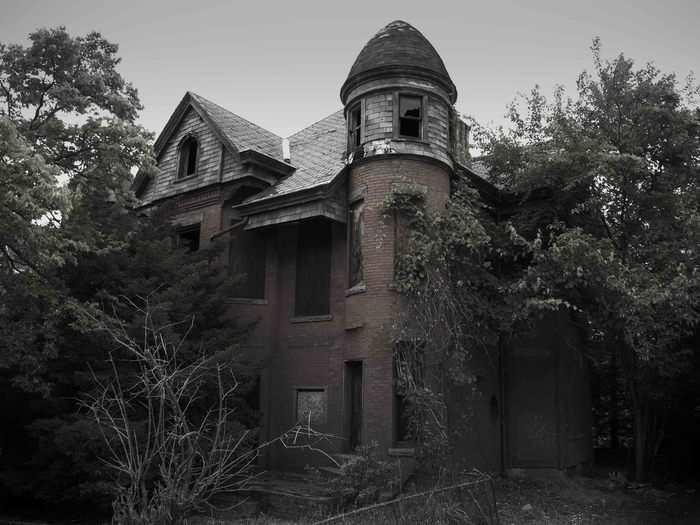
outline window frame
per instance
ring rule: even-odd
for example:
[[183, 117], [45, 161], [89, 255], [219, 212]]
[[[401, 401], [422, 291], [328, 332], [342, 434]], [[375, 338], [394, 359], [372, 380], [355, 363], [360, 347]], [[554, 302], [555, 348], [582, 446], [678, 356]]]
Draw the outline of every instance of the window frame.
[[[332, 319], [332, 302], [333, 258], [333, 244], [335, 236], [333, 229], [334, 223], [328, 219], [317, 218], [306, 221], [302, 221], [298, 223], [295, 253], [294, 299], [291, 306], [292, 310], [291, 315], [291, 322], [318, 321]], [[302, 234], [304, 228], [309, 229], [317, 228], [317, 232], [322, 228], [328, 228], [327, 265], [328, 263], [327, 272], [326, 295], [323, 300], [319, 299], [319, 304], [322, 300], [328, 311], [322, 312], [300, 311], [300, 307], [307, 306], [314, 301], [311, 300], [300, 301], [300, 295], [301, 291], [299, 275], [301, 270], [300, 259], [301, 252], [300, 247], [304, 241]], [[320, 244], [315, 246], [311, 245], [312, 251], [318, 252]], [[311, 221], [320, 221], [315, 224]], [[315, 239], [320, 238], [316, 235]], [[304, 247], [308, 250], [310, 247]]]
[[[176, 180], [182, 180], [192, 178], [197, 176], [199, 172], [199, 165], [201, 149], [200, 141], [195, 135], [190, 133], [183, 137], [178, 146], [178, 158]], [[191, 144], [194, 144], [194, 172], [188, 173], [191, 156]], [[184, 150], [187, 146], [187, 151]]]
[[[176, 246], [179, 248], [185, 248], [188, 253], [193, 253], [199, 250], [201, 246], [201, 222], [191, 224], [182, 226], [178, 226], [176, 229]], [[183, 234], [191, 233], [197, 231], [197, 237], [196, 248], [192, 249], [188, 246], [183, 246]]]
[[[348, 203], [347, 236], [346, 234], [347, 244], [347, 282], [348, 290], [357, 291], [365, 288], [364, 256], [362, 248], [364, 233], [364, 196], [361, 196]], [[355, 241], [354, 229], [354, 217], [353, 213], [356, 207], [362, 207], [363, 209], [360, 215], [360, 254], [359, 273], [361, 277], [359, 281], [353, 283], [353, 245]]]
[[[322, 394], [324, 398], [324, 409], [322, 421], [315, 422], [311, 421], [311, 425], [315, 424], [320, 426], [328, 424], [328, 390], [326, 386], [295, 386], [293, 390], [294, 396], [294, 420], [296, 424], [302, 422], [299, 416], [299, 393], [304, 392], [318, 392]], [[302, 421], [309, 424], [309, 419], [307, 418]]]
[[[425, 126], [428, 103], [428, 95], [414, 91], [395, 91], [393, 99], [393, 134], [394, 138], [406, 140], [425, 141]], [[419, 119], [415, 119], [410, 117], [402, 117], [400, 113], [400, 103], [402, 97], [415, 98], [420, 99], [420, 110], [421, 114]], [[408, 135], [401, 134], [401, 118], [409, 118], [419, 121], [419, 131], [418, 136]]]
[[[261, 260], [257, 260], [249, 263], [261, 267], [261, 283], [255, 283], [261, 286], [261, 294], [240, 294], [241, 290], [251, 286], [250, 279], [250, 275], [246, 273], [245, 278], [247, 282], [242, 285], [237, 285], [237, 289], [234, 292], [232, 299], [239, 302], [265, 302], [267, 297], [267, 237], [261, 232], [257, 232], [249, 230], [245, 230], [241, 228], [237, 231], [232, 231], [228, 249], [227, 268], [230, 276], [234, 271], [233, 266], [234, 250], [233, 248], [237, 245], [244, 248], [248, 247], [253, 242], [260, 243], [258, 253], [262, 254]], [[236, 243], [233, 236], [241, 236]], [[256, 236], [255, 241], [251, 241], [251, 236]], [[248, 239], [241, 238], [248, 235]]]
[[[364, 114], [362, 101], [358, 101], [350, 107], [347, 113], [347, 145], [348, 153], [356, 151], [362, 147], [364, 131]], [[359, 123], [353, 124], [352, 118], [354, 113], [359, 113]]]

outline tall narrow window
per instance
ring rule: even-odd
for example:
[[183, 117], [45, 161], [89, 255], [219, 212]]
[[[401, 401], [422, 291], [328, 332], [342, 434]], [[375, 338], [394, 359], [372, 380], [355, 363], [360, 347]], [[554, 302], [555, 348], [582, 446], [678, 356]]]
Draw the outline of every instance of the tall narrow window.
[[231, 274], [240, 278], [233, 292], [234, 298], [253, 299], [265, 299], [265, 291], [266, 249], [266, 239], [259, 231], [249, 231], [239, 229], [232, 231], [229, 251], [229, 270]]
[[361, 133], [362, 123], [361, 106], [358, 104], [351, 109], [348, 115], [348, 151], [352, 152], [359, 148], [361, 144]]
[[198, 147], [197, 140], [193, 137], [187, 137], [182, 143], [180, 147], [179, 165], [178, 172], [178, 178], [181, 178], [195, 175], [197, 170], [198, 152]]
[[309, 316], [326, 315], [330, 313], [330, 285], [331, 263], [331, 222], [324, 220], [310, 220], [300, 224], [297, 248], [296, 269], [296, 283], [295, 316]]
[[362, 251], [363, 227], [363, 214], [364, 204], [361, 200], [350, 206], [349, 229], [349, 287], [353, 287], [362, 283], [364, 279], [363, 270], [363, 256]]
[[418, 96], [399, 95], [399, 136], [421, 138], [422, 120], [422, 97]]

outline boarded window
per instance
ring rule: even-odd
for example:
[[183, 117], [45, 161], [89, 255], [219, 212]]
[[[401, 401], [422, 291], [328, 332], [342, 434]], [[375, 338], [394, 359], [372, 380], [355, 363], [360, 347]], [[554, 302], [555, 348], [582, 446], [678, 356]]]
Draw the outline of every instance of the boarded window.
[[193, 137], [188, 137], [182, 142], [180, 149], [178, 176], [180, 178], [195, 175], [197, 170], [198, 150], [198, 145], [196, 139]]
[[399, 95], [399, 132], [400, 136], [421, 138], [422, 113], [422, 97], [418, 96]]
[[264, 235], [259, 232], [236, 229], [231, 234], [229, 254], [229, 270], [232, 275], [241, 277], [233, 292], [235, 298], [258, 299], [264, 299], [265, 293], [266, 247], [266, 241]]
[[321, 389], [297, 389], [296, 394], [296, 421], [303, 424], [310, 424], [311, 426], [325, 424], [327, 419], [327, 399], [325, 390]]
[[348, 115], [348, 151], [354, 151], [360, 147], [361, 143], [361, 134], [362, 122], [361, 107], [358, 103], [353, 109], [351, 109]]
[[323, 220], [311, 220], [300, 224], [297, 248], [295, 316], [307, 316], [326, 315], [330, 313], [331, 234], [331, 222]]
[[200, 240], [200, 224], [184, 227], [177, 230], [177, 246], [184, 249], [189, 252], [193, 252], [199, 250]]
[[364, 279], [363, 268], [362, 242], [364, 232], [363, 221], [364, 201], [358, 201], [350, 207], [349, 228], [349, 286], [352, 287], [362, 283]]

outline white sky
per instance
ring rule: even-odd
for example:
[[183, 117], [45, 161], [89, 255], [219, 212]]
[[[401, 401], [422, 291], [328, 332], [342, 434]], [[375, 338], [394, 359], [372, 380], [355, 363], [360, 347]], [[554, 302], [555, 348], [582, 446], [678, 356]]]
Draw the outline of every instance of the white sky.
[[457, 109], [482, 123], [503, 124], [504, 108], [518, 92], [528, 91], [538, 82], [548, 94], [557, 82], [572, 90], [579, 71], [591, 67], [590, 46], [593, 36], [601, 36], [604, 56], [612, 57], [621, 51], [641, 63], [653, 60], [664, 72], [675, 72], [683, 79], [692, 69], [700, 75], [700, 0], [595, 0], [583, 1], [551, 0], [509, 1], [505, 0], [404, 2], [391, 0], [256, 1], [172, 0], [0, 0], [0, 42], [24, 42], [28, 33], [39, 27], [65, 25], [74, 36], [96, 30], [120, 46], [121, 73], [138, 88], [144, 107], [140, 123], [158, 133], [187, 89], [198, 93], [280, 135], [287, 136], [340, 108], [339, 90], [358, 52], [374, 33], [392, 20], [403, 19], [418, 28], [433, 44], [442, 57], [459, 91]]

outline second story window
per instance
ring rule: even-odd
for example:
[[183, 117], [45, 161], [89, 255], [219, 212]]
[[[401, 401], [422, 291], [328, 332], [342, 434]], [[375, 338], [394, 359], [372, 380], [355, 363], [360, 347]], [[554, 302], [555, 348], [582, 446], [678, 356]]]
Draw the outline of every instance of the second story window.
[[266, 249], [266, 239], [260, 231], [238, 230], [232, 231], [229, 249], [229, 272], [240, 279], [233, 292], [235, 298], [244, 299], [265, 299], [265, 291]]
[[197, 171], [198, 151], [198, 145], [197, 140], [193, 137], [187, 137], [182, 143], [180, 147], [180, 151], [178, 171], [178, 179], [195, 175]]
[[421, 138], [422, 134], [422, 120], [423, 116], [422, 97], [418, 96], [399, 95], [399, 135], [403, 137]]
[[363, 227], [363, 216], [364, 202], [360, 200], [351, 205], [349, 213], [349, 247], [348, 251], [349, 255], [349, 288], [363, 284], [364, 279], [362, 249]]
[[298, 317], [305, 317], [326, 315], [330, 314], [331, 243], [332, 237], [331, 222], [326, 220], [310, 220], [300, 223], [297, 248], [296, 267], [296, 286], [294, 315]]
[[361, 105], [357, 104], [348, 112], [348, 151], [351, 152], [357, 150], [361, 145], [361, 136], [362, 122]]

